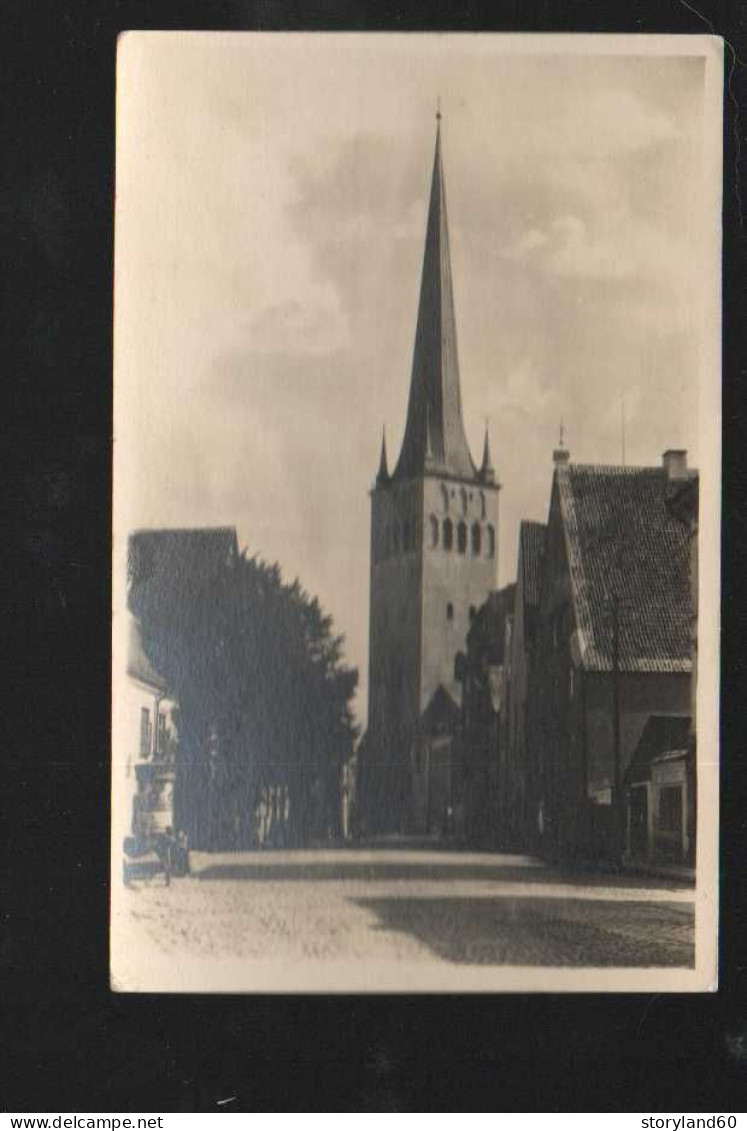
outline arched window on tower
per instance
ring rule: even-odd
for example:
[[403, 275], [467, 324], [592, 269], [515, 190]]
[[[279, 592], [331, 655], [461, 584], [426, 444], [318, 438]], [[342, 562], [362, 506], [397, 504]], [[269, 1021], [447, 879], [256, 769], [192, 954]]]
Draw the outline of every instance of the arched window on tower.
[[479, 499], [480, 505], [480, 517], [485, 520], [486, 514], [486, 500], [484, 492], [480, 491]]
[[481, 528], [478, 523], [474, 523], [472, 527], [472, 551], [473, 555], [478, 556], [481, 551]]
[[444, 520], [443, 527], [443, 546], [445, 550], [450, 551], [453, 547], [453, 525], [450, 519], [448, 518]]
[[434, 548], [438, 546], [439, 540], [439, 523], [437, 518], [432, 514], [429, 521], [430, 523], [430, 528], [431, 546]]
[[464, 522], [460, 522], [458, 526], [457, 535], [457, 546], [459, 554], [465, 554], [467, 547], [467, 526]]
[[487, 551], [488, 557], [493, 558], [495, 555], [495, 531], [493, 526], [489, 524], [487, 528]]
[[449, 508], [449, 493], [447, 488], [445, 484], [441, 483], [440, 488], [441, 493], [443, 510], [444, 514], [448, 514]]
[[460, 497], [462, 513], [466, 515], [468, 508], [468, 499], [467, 492], [465, 488], [460, 488]]

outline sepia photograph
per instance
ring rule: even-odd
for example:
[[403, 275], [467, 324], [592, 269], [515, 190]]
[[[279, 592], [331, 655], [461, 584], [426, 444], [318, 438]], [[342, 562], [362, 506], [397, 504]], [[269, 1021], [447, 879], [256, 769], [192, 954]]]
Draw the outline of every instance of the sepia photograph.
[[717, 36], [128, 32], [118, 38], [115, 202], [111, 987], [120, 992], [278, 993], [714, 991], [718, 986], [719, 573], [720, 569], [722, 42]]

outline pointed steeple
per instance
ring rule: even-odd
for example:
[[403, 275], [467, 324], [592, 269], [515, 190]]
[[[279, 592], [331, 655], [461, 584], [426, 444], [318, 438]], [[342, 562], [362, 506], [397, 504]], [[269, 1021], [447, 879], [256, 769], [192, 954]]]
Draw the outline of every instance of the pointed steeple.
[[[422, 475], [426, 467], [462, 478], [474, 478], [477, 474], [469, 449], [463, 425], [446, 204], [441, 153], [440, 110], [437, 114], [437, 126], [418, 314], [405, 435], [393, 479], [405, 479]], [[429, 444], [431, 459], [426, 460]]]
[[383, 426], [382, 433], [382, 439], [380, 459], [379, 469], [377, 474], [376, 481], [377, 486], [386, 484], [390, 478], [388, 468], [385, 426]]
[[491, 483], [495, 482], [495, 474], [491, 459], [489, 433], [489, 427], [486, 420], [483, 454], [482, 463], [479, 474], [480, 479], [484, 482]]

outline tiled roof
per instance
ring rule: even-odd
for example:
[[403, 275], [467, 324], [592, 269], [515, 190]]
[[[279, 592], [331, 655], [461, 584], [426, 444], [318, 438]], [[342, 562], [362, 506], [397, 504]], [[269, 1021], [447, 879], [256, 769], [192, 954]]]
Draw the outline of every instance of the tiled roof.
[[556, 474], [568, 556], [580, 652], [584, 666], [592, 670], [610, 670], [612, 666], [613, 630], [613, 594], [619, 595], [619, 660], [621, 670], [653, 672], [689, 672], [691, 668], [691, 615], [690, 546], [687, 528], [675, 518], [666, 504], [669, 480], [663, 468], [641, 468], [567, 464], [558, 468]]
[[520, 542], [523, 566], [524, 600], [525, 605], [531, 608], [535, 608], [539, 605], [542, 557], [544, 553], [547, 529], [547, 525], [539, 522], [523, 521], [520, 526]]

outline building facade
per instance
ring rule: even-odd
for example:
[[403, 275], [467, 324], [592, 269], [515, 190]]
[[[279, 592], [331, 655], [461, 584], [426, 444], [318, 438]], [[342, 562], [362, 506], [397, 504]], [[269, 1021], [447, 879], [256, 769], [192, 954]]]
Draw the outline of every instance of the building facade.
[[174, 827], [174, 764], [178, 738], [176, 701], [169, 694], [164, 681], [154, 669], [144, 653], [139, 622], [128, 612], [127, 679], [119, 684], [116, 710], [124, 736], [126, 800], [124, 810], [126, 823], [121, 832], [119, 848], [123, 837], [146, 839]]
[[507, 662], [510, 646], [516, 586], [512, 584], [492, 593], [476, 614], [467, 637], [466, 650], [462, 664], [462, 719], [459, 770], [459, 798], [457, 806], [458, 832], [467, 843], [479, 848], [504, 847], [506, 839], [500, 817], [502, 804], [501, 785], [502, 746], [504, 731], [503, 721], [508, 707], [507, 692]]
[[[454, 671], [455, 655], [463, 646], [471, 618], [494, 587], [496, 573], [499, 487], [495, 479], [486, 431], [482, 465], [473, 463], [463, 425], [455, 317], [439, 121], [431, 183], [419, 304], [406, 425], [401, 452], [390, 475], [384, 439], [379, 470], [371, 496], [371, 534], [367, 764], [365, 775], [367, 819], [371, 828], [427, 831], [451, 804], [453, 747], [450, 734], [443, 732], [444, 716], [458, 717], [461, 690]], [[429, 755], [434, 737], [438, 737], [438, 759]], [[437, 726], [438, 735], [430, 735], [429, 726]]]
[[[564, 456], [555, 466], [542, 574], [536, 656], [530, 680], [532, 793], [528, 804], [535, 814], [545, 850], [551, 856], [619, 859], [630, 854], [630, 783], [629, 771], [651, 716], [689, 719], [692, 688], [690, 554], [688, 531], [668, 510], [667, 501], [673, 477], [679, 474], [666, 453], [662, 467], [647, 468], [574, 465]], [[658, 778], [673, 772], [656, 770]]]
[[508, 846], [527, 847], [536, 844], [537, 814], [532, 811], [529, 801], [533, 791], [528, 736], [531, 724], [529, 689], [538, 628], [540, 585], [547, 527], [543, 523], [523, 521], [520, 526], [516, 589], [510, 640], [505, 659], [504, 706], [501, 715], [499, 822], [502, 842]]

